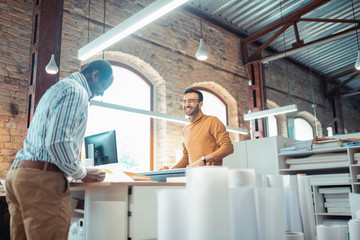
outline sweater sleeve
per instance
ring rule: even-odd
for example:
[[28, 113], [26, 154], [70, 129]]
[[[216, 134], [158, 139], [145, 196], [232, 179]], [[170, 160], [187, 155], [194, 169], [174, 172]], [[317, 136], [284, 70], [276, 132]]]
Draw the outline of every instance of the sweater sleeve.
[[234, 150], [233, 145], [230, 139], [229, 134], [226, 129], [222, 122], [219, 119], [215, 118], [212, 122], [211, 133], [212, 135], [215, 139], [216, 143], [219, 147], [217, 150], [210, 154], [214, 157], [215, 161], [215, 165], [221, 165], [222, 163], [222, 159], [227, 156], [233, 153]]
[[184, 168], [189, 164], [188, 157], [188, 153], [184, 143], [182, 144], [183, 148], [183, 156], [181, 160], [171, 168]]

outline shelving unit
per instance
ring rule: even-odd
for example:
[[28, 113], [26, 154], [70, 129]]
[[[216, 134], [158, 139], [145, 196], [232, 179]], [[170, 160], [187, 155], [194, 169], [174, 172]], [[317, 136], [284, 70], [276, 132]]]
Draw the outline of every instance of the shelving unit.
[[[319, 189], [326, 187], [350, 187], [352, 193], [360, 193], [360, 180], [356, 179], [356, 174], [360, 174], [360, 163], [354, 162], [354, 154], [360, 152], [360, 146], [353, 147], [338, 147], [299, 151], [295, 151], [283, 153], [278, 153], [279, 174], [293, 175], [300, 174], [305, 174], [311, 176], [321, 174], [332, 176], [329, 174], [339, 174], [344, 173], [349, 174], [349, 179], [336, 182], [317, 184], [312, 184], [314, 203], [314, 209], [315, 219], [317, 224], [322, 224], [325, 219], [344, 220], [349, 220], [351, 216], [350, 212], [328, 213], [324, 205], [325, 200], [323, 194], [319, 193]], [[286, 159], [291, 158], [302, 158], [317, 154], [337, 154], [340, 153], [346, 153], [347, 157], [347, 161], [340, 165], [332, 167], [296, 168], [290, 169], [290, 165], [286, 163]]]

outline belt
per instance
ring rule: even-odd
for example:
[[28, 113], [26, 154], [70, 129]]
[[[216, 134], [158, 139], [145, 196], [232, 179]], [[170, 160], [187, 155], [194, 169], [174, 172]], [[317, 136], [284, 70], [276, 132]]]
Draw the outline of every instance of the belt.
[[41, 161], [23, 160], [18, 160], [13, 167], [16, 168], [28, 168], [37, 169], [45, 171], [51, 171], [58, 172], [62, 173], [62, 171], [55, 165], [51, 163]]

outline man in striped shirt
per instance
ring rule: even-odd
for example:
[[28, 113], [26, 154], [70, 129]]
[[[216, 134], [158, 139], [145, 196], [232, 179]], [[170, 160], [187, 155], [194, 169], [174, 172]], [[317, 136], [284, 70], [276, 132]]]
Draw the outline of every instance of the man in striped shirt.
[[67, 239], [70, 223], [70, 191], [66, 175], [76, 179], [80, 179], [84, 182], [99, 182], [104, 180], [105, 173], [96, 169], [86, 169], [78, 162], [86, 127], [88, 112], [88, 101], [95, 96], [103, 95], [104, 91], [113, 83], [112, 66], [106, 60], [95, 60], [87, 65], [81, 72], [77, 72], [55, 84], [47, 90], [40, 100], [25, 139], [23, 148], [17, 154], [6, 179], [6, 196], [11, 217], [10, 226], [11, 239]]

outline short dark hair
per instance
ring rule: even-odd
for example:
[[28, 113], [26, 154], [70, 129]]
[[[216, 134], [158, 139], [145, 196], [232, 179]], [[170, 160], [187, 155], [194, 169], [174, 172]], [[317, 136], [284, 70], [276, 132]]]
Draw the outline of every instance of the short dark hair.
[[94, 70], [98, 70], [102, 79], [102, 80], [106, 80], [110, 78], [110, 77], [113, 73], [111, 65], [108, 61], [104, 60], [100, 59], [102, 60], [95, 60], [89, 63], [81, 72], [81, 73], [86, 74], [92, 73]]
[[198, 94], [199, 100], [201, 103], [203, 100], [203, 94], [198, 90], [192, 88], [188, 88], [190, 89], [185, 90], [184, 95], [188, 94], [189, 93], [194, 93]]

